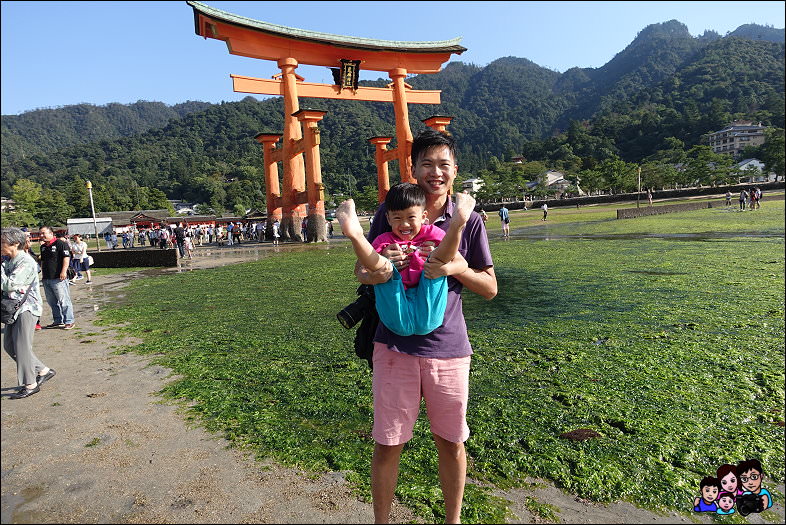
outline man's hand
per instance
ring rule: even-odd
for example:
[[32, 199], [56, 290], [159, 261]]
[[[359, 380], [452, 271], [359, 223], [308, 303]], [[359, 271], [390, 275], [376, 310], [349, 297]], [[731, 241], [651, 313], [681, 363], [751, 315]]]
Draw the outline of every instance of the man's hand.
[[436, 245], [434, 241], [425, 241], [419, 246], [418, 250], [423, 257], [426, 258], [430, 255], [430, 253], [436, 249]]
[[386, 282], [392, 278], [393, 274], [392, 268], [386, 265], [374, 272], [370, 272], [358, 263], [356, 265], [356, 269], [355, 273], [357, 278], [360, 283], [369, 285], [380, 284]]
[[438, 261], [431, 259], [425, 262], [423, 275], [427, 278], [432, 279], [443, 276], [459, 275], [468, 269], [468, 264], [461, 254], [457, 253], [453, 260], [444, 264]]

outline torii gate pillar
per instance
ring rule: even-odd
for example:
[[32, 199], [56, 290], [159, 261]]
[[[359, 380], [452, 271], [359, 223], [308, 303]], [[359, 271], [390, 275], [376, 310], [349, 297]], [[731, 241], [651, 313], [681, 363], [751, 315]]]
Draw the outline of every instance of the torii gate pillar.
[[293, 58], [285, 58], [276, 62], [282, 71], [281, 76], [284, 105], [283, 166], [284, 175], [283, 180], [281, 235], [283, 240], [301, 241], [300, 227], [302, 218], [306, 216], [305, 206], [297, 202], [297, 194], [305, 190], [305, 183], [304, 164], [302, 154], [296, 151], [296, 142], [302, 138], [300, 124], [294, 114], [299, 111], [297, 89], [297, 80], [304, 80], [293, 73], [299, 62]]
[[436, 115], [423, 120], [422, 121], [425, 125], [437, 131], [442, 132], [446, 132], [446, 128], [455, 117]]
[[397, 150], [398, 154], [400, 178], [402, 182], [414, 182], [412, 175], [412, 168], [410, 155], [413, 139], [409, 122], [407, 100], [405, 87], [413, 89], [404, 82], [407, 72], [406, 68], [395, 68], [389, 72], [389, 76], [393, 80], [394, 104], [394, 108], [396, 123]]

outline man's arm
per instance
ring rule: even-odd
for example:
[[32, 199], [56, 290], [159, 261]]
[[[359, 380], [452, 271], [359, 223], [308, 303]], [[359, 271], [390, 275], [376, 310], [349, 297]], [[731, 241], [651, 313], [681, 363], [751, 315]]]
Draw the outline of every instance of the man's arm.
[[62, 268], [59, 277], [61, 281], [66, 280], [67, 276], [67, 271], [69, 267], [71, 258], [69, 257], [64, 257], [62, 260]]
[[484, 269], [479, 269], [469, 268], [462, 273], [453, 276], [467, 289], [489, 300], [493, 299], [497, 294], [498, 289], [496, 276], [493, 267], [488, 267]]

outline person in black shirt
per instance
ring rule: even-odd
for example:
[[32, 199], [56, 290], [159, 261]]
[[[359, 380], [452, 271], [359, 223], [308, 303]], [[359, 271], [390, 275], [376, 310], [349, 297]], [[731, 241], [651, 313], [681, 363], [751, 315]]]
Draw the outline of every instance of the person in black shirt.
[[177, 227], [173, 231], [179, 254], [181, 258], [184, 257], [185, 253], [184, 242], [185, 244], [185, 231], [183, 227], [182, 228], [182, 223], [178, 223]]
[[69, 243], [62, 239], [56, 239], [50, 226], [42, 226], [39, 231], [42, 240], [41, 249], [41, 262], [42, 280], [47, 301], [52, 311], [53, 323], [44, 328], [61, 328], [69, 330], [74, 328], [74, 313], [69, 291], [67, 277], [67, 270], [69, 266], [71, 255]]

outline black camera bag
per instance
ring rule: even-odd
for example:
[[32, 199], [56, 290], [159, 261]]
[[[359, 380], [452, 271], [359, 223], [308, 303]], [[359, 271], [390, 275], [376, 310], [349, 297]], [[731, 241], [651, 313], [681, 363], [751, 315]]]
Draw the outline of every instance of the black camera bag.
[[[366, 311], [357, 328], [354, 342], [355, 352], [358, 357], [368, 361], [369, 367], [373, 369], [373, 361], [374, 337], [380, 320], [375, 307], [371, 307]], [[371, 288], [370, 293], [366, 294], [373, 299], [373, 285], [361, 285]]]

